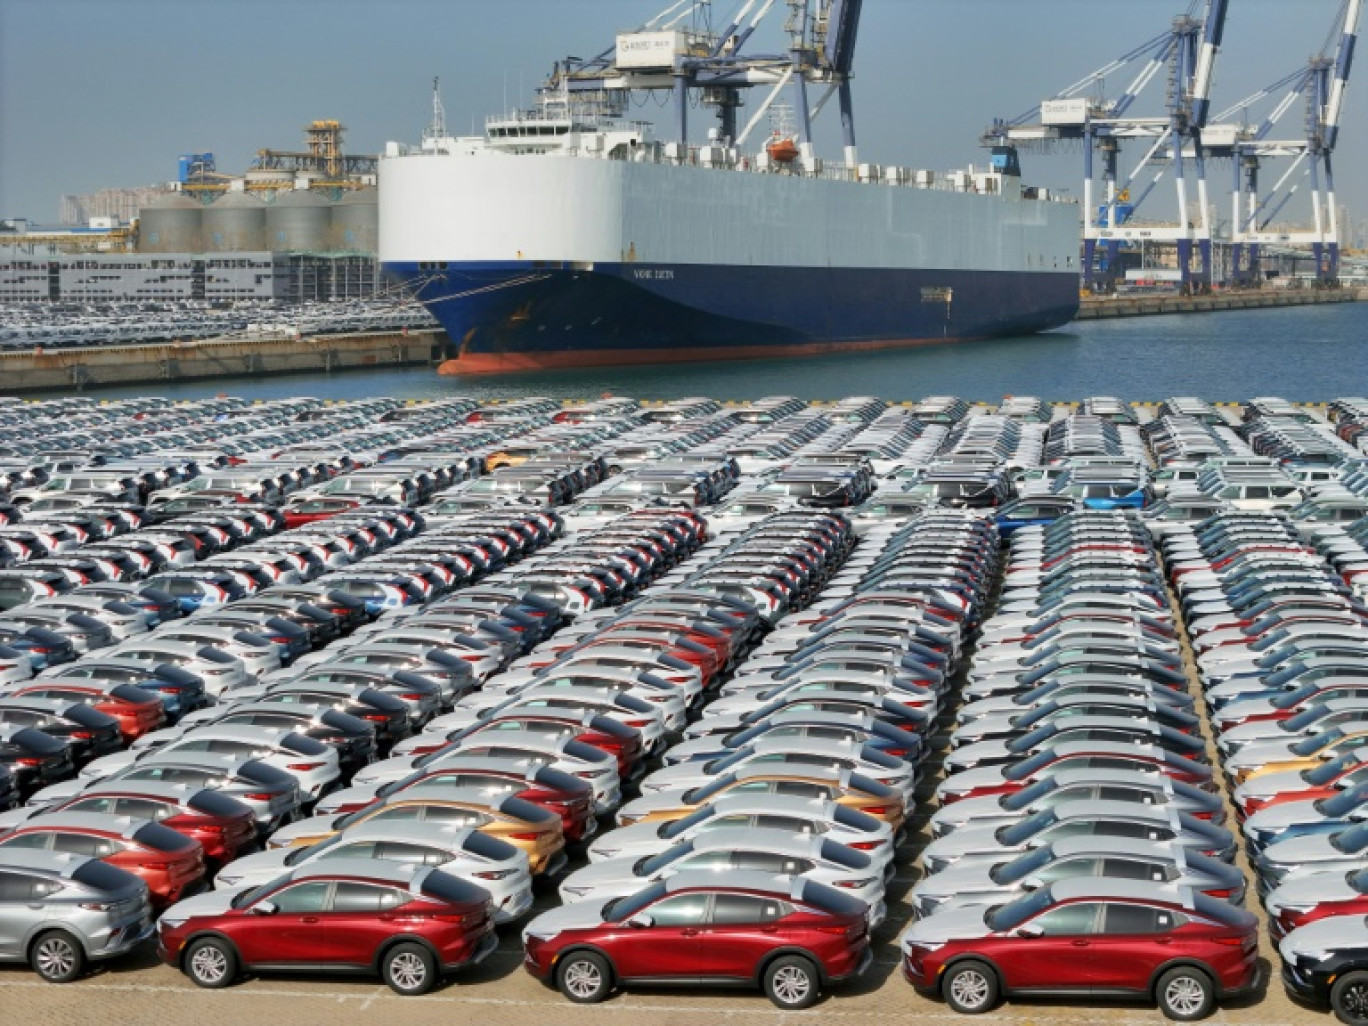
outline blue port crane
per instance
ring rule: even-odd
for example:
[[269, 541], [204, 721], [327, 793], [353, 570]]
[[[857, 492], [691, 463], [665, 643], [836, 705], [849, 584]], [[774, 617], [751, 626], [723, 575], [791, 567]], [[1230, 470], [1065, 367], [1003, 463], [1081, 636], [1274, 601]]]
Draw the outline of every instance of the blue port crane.
[[[999, 159], [1015, 160], [1014, 151], [1022, 146], [1047, 151], [1081, 143], [1084, 158], [1083, 283], [1087, 289], [1107, 288], [1115, 275], [1121, 243], [1143, 240], [1176, 243], [1181, 281], [1185, 291], [1209, 287], [1212, 272], [1211, 231], [1202, 133], [1208, 121], [1212, 87], [1230, 0], [1206, 0], [1202, 18], [1195, 17], [1199, 0], [1194, 0], [1186, 13], [1173, 19], [1168, 29], [1096, 70], [1013, 120], [996, 120], [982, 138]], [[1138, 223], [1135, 213], [1171, 169], [1176, 187], [1177, 218], [1173, 223]], [[1156, 79], [1166, 81], [1164, 114], [1141, 117], [1131, 113], [1137, 102]], [[1120, 148], [1127, 139], [1151, 144], [1126, 180], [1119, 177]], [[1138, 69], [1121, 94], [1111, 101], [1088, 92], [1101, 88], [1106, 78], [1136, 65]], [[1189, 220], [1187, 154], [1192, 157], [1199, 210], [1195, 224]], [[1096, 168], [1101, 162], [1105, 200], [1095, 206]], [[1146, 170], [1158, 167], [1150, 182], [1134, 194], [1137, 180]], [[1192, 270], [1194, 242], [1200, 258], [1200, 273]]]
[[[674, 124], [672, 152], [683, 155], [689, 143], [689, 112], [695, 100], [715, 109], [719, 124], [711, 136], [725, 146], [740, 146], [786, 88], [793, 89], [803, 156], [800, 163], [812, 169], [811, 125], [834, 93], [839, 104], [846, 165], [855, 169], [857, 154], [851, 83], [855, 45], [863, 0], [784, 0], [789, 15], [783, 27], [788, 37], [788, 52], [752, 53], [745, 48], [758, 27], [777, 4], [777, 0], [742, 0], [720, 29], [713, 28], [711, 0], [678, 0], [633, 31], [619, 34], [613, 45], [589, 59], [570, 56], [556, 63], [542, 93], [563, 93], [574, 98], [577, 105], [611, 117], [623, 117], [635, 90], [670, 94]], [[744, 126], [738, 124], [743, 90], [768, 86], [764, 101]], [[825, 88], [815, 104], [809, 101], [809, 88]]]
[[[1332, 157], [1337, 144], [1364, 0], [1343, 0], [1330, 39], [1303, 67], [1260, 90], [1218, 115], [1218, 123], [1241, 115], [1245, 124], [1217, 124], [1205, 140], [1209, 156], [1231, 157], [1234, 168], [1232, 226], [1232, 280], [1249, 284], [1259, 278], [1261, 249], [1266, 246], [1309, 249], [1314, 260], [1316, 285], [1334, 288], [1339, 278], [1340, 242]], [[1272, 224], [1296, 194], [1303, 179], [1311, 179], [1312, 224], [1305, 228], [1280, 230]], [[1282, 117], [1300, 103], [1304, 110], [1303, 136], [1299, 138], [1273, 139], [1272, 133]], [[1287, 160], [1286, 168], [1267, 193], [1261, 192], [1260, 176], [1266, 160]], [[1288, 90], [1255, 127], [1247, 123], [1249, 110], [1284, 89]]]

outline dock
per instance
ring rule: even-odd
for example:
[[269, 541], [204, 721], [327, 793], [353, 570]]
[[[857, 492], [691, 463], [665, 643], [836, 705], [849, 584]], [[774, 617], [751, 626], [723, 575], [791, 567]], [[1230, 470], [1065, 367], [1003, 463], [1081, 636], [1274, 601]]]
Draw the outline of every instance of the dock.
[[1347, 288], [1335, 290], [1266, 290], [1232, 291], [1190, 296], [1167, 295], [1095, 296], [1083, 298], [1076, 320], [1084, 320], [1189, 313], [1201, 313], [1351, 302], [1368, 299], [1368, 289]]
[[209, 379], [226, 377], [343, 371], [433, 364], [440, 358], [447, 340], [444, 332], [433, 329], [409, 329], [405, 331], [318, 335], [266, 334], [164, 343], [0, 352], [0, 395], [51, 390], [81, 390], [106, 386]]

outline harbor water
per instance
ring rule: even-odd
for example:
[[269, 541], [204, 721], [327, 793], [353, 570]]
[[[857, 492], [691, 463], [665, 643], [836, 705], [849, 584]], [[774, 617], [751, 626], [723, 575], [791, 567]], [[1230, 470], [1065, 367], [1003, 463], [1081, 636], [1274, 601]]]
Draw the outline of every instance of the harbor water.
[[415, 399], [462, 395], [486, 400], [541, 395], [562, 399], [595, 398], [607, 392], [661, 399], [697, 395], [736, 400], [783, 394], [810, 400], [864, 394], [896, 400], [948, 393], [972, 400], [997, 400], [1008, 394], [1036, 395], [1049, 400], [1107, 394], [1129, 399], [1157, 399], [1173, 395], [1198, 395], [1215, 401], [1273, 394], [1295, 401], [1368, 394], [1368, 302], [1272, 309], [1087, 321], [1041, 335], [876, 352], [801, 358], [561, 371], [467, 378], [440, 377], [428, 367], [231, 379], [101, 389], [90, 394], [102, 397], [157, 395], [192, 398], [223, 392], [255, 399], [301, 395], [341, 399], [383, 395]]

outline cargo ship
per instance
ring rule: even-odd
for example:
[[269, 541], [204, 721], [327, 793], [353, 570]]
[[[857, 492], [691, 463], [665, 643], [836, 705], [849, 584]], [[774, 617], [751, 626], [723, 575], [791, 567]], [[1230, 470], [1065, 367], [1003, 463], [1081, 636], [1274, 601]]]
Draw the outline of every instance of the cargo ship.
[[[446, 134], [438, 112], [419, 146], [387, 145], [379, 170], [379, 250], [384, 271], [407, 284], [444, 326], [451, 350], [439, 370], [453, 374], [786, 356], [881, 349], [1040, 332], [1072, 321], [1079, 306], [1079, 207], [1023, 185], [1015, 150], [995, 150], [987, 168], [941, 173], [860, 162], [849, 132], [843, 161], [825, 164], [813, 151], [806, 95], [800, 92], [802, 126], [797, 135], [758, 141], [748, 150], [719, 85], [702, 94], [722, 108], [722, 124], [697, 145], [687, 139], [688, 81], [703, 82], [718, 34], [644, 31], [618, 37], [614, 56], [558, 68], [532, 109], [488, 119], [483, 134], [461, 138]], [[821, 18], [797, 55], [762, 58], [777, 76], [790, 59], [802, 74], [840, 89], [844, 123], [849, 67], [836, 36], [841, 0], [822, 0]], [[675, 138], [662, 142], [651, 124], [628, 120], [618, 90], [664, 87], [685, 81]]]

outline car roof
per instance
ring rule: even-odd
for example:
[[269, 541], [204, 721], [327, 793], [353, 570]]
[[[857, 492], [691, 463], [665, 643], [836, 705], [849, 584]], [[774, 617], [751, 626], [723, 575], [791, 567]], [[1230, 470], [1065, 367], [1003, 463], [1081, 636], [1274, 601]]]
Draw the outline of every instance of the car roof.
[[15, 825], [14, 830], [29, 831], [40, 829], [69, 829], [81, 831], [96, 831], [115, 834], [126, 839], [153, 821], [124, 815], [76, 811], [58, 811], [39, 815]]
[[432, 871], [432, 867], [416, 863], [405, 863], [375, 859], [358, 859], [343, 858], [308, 861], [289, 873], [292, 882], [309, 879], [358, 878], [401, 886], [417, 893], [424, 878]]
[[346, 829], [335, 836], [350, 841], [369, 839], [431, 845], [454, 851], [460, 850], [466, 838], [477, 832], [474, 828], [439, 822], [410, 822], [389, 820], [373, 821], [367, 820]]
[[95, 860], [89, 857], [71, 853], [13, 847], [0, 848], [0, 868], [10, 868], [56, 875], [65, 878], [71, 878], [75, 871], [85, 864]]
[[799, 898], [802, 894], [803, 878], [757, 871], [731, 870], [724, 874], [708, 871], [687, 871], [676, 874], [663, 881], [667, 894], [692, 889], [757, 891], [782, 895], [788, 898]]
[[1062, 901], [1087, 898], [1120, 899], [1171, 904], [1190, 909], [1195, 906], [1192, 887], [1172, 882], [1141, 881], [1091, 876], [1069, 878], [1050, 884], [1050, 895], [1057, 901]]

